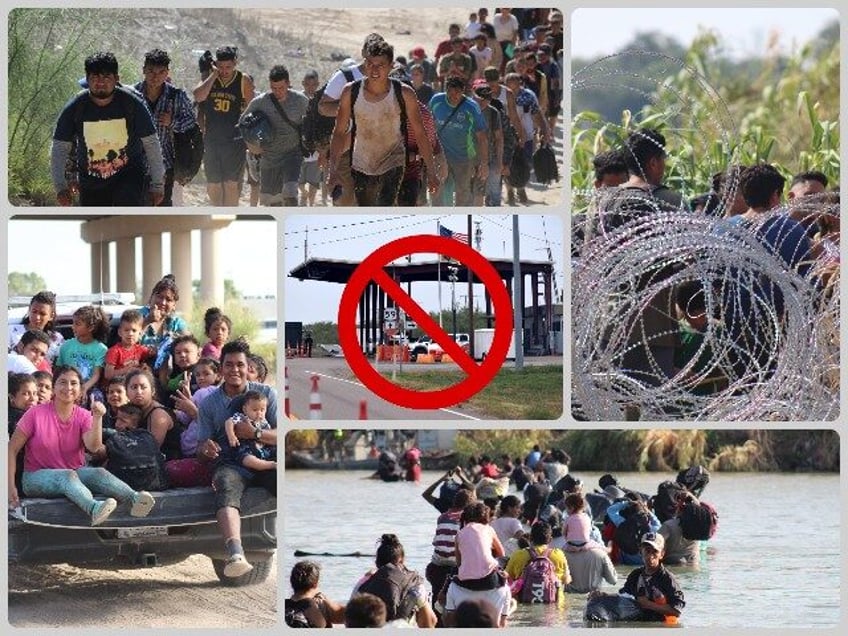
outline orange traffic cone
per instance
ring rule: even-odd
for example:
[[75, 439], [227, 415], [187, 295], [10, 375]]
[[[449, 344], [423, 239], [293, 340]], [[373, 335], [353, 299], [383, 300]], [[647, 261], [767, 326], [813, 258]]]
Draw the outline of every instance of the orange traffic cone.
[[310, 397], [310, 419], [314, 420], [318, 420], [322, 419], [322, 408], [320, 395], [318, 387], [319, 378], [318, 374], [311, 377], [312, 383], [312, 387]]
[[367, 401], [363, 399], [360, 401], [359, 412], [359, 420], [368, 420], [367, 411]]

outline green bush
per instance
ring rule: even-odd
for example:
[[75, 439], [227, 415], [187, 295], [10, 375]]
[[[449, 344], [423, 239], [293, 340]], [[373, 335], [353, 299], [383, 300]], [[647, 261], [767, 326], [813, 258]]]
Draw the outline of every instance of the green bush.
[[685, 64], [694, 74], [685, 69], [659, 80], [639, 111], [622, 110], [619, 121], [609, 121], [597, 112], [583, 110], [574, 114], [572, 121], [572, 187], [575, 193], [573, 212], [584, 210], [593, 186], [592, 158], [598, 153], [620, 146], [629, 132], [639, 127], [650, 126], [664, 131], [670, 148], [665, 182], [671, 187], [690, 195], [709, 191], [713, 173], [726, 170], [730, 164], [772, 163], [787, 177], [805, 170], [821, 170], [833, 185], [839, 184], [839, 81], [840, 67], [838, 38], [816, 48], [807, 45], [791, 58], [751, 59], [733, 66], [721, 58], [715, 37], [704, 37], [695, 41], [685, 55]]

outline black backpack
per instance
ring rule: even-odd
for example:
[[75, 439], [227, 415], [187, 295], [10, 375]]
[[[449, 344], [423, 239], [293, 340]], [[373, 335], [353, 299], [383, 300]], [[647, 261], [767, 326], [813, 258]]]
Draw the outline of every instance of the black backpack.
[[[325, 82], [309, 100], [306, 112], [303, 118], [301, 130], [303, 149], [311, 154], [321, 147], [328, 144], [335, 124], [335, 117], [322, 116], [317, 108], [324, 93], [327, 85]], [[347, 83], [353, 81], [354, 75], [352, 71], [347, 69], [341, 69]]]
[[274, 137], [274, 132], [273, 127], [266, 113], [259, 109], [256, 109], [244, 115], [240, 120], [237, 126], [245, 143], [260, 147], [264, 150], [268, 148], [273, 141]]
[[106, 468], [113, 474], [135, 490], [153, 490], [158, 491], [167, 489], [168, 485], [164, 467], [164, 458], [153, 435], [147, 429], [138, 429], [133, 431], [117, 432], [106, 440], [107, 458]]
[[501, 125], [503, 137], [503, 165], [510, 165], [512, 160], [513, 154], [519, 144], [519, 135], [508, 116], [506, 106], [497, 99], [492, 99], [492, 106], [497, 109], [500, 115]]
[[517, 148], [513, 153], [510, 165], [510, 173], [506, 178], [509, 185], [513, 187], [520, 188], [525, 187], [529, 180], [531, 167], [530, 164], [521, 148]]
[[[284, 621], [289, 627], [296, 628], [312, 628], [303, 610], [310, 604], [302, 601], [294, 601], [290, 599], [285, 599]], [[309, 601], [309, 599], [304, 600]]]
[[708, 470], [702, 466], [696, 465], [680, 471], [676, 478], [676, 482], [684, 486], [697, 497], [699, 497], [709, 482], [710, 478], [710, 474]]
[[173, 168], [175, 181], [184, 185], [191, 181], [197, 174], [202, 163], [204, 152], [203, 134], [199, 126], [195, 125], [183, 132], [174, 132], [173, 139], [175, 155]]
[[554, 181], [558, 182], [560, 178], [558, 167], [555, 154], [552, 148], [547, 144], [542, 144], [533, 155], [533, 167], [536, 181], [543, 184], [547, 184]]
[[[407, 148], [407, 115], [405, 102], [402, 93], [403, 83], [399, 80], [390, 77], [391, 86], [400, 109], [400, 130], [405, 150]], [[354, 107], [357, 100], [363, 83], [362, 78], [354, 82], [351, 87], [351, 137], [350, 148], [352, 154], [356, 133], [356, 122], [354, 112]]]
[[398, 619], [409, 619], [415, 612], [417, 600], [409, 594], [411, 588], [421, 583], [420, 576], [415, 572], [393, 563], [390, 563], [381, 567], [359, 587], [359, 592], [373, 594], [383, 600], [386, 606], [386, 622]]
[[659, 521], [663, 523], [674, 516], [676, 511], [678, 499], [687, 494], [686, 488], [678, 483], [667, 480], [662, 482], [658, 485], [657, 494], [652, 498], [651, 502], [652, 508]]
[[628, 554], [635, 554], [639, 552], [639, 548], [641, 541], [641, 537], [646, 533], [651, 531], [650, 526], [651, 519], [649, 514], [643, 511], [638, 511], [631, 509], [621, 524], [616, 527], [613, 538], [621, 551]]

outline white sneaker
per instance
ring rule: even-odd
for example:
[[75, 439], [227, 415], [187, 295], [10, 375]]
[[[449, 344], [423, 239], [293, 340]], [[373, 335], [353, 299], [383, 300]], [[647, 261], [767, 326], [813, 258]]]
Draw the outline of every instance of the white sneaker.
[[236, 578], [248, 573], [254, 568], [245, 558], [244, 555], [239, 553], [232, 556], [226, 562], [224, 569], [224, 575], [231, 578]]
[[137, 494], [130, 511], [131, 516], [136, 517], [146, 517], [149, 513], [155, 504], [155, 499], [148, 491], [139, 491]]
[[95, 526], [99, 525], [105, 521], [117, 507], [117, 501], [113, 498], [108, 498], [103, 501], [95, 503], [95, 505], [91, 515], [91, 525]]

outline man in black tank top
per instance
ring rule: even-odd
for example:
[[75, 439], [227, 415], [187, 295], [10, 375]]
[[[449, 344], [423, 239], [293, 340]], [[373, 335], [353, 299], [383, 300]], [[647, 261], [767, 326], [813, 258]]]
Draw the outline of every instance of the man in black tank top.
[[245, 159], [245, 145], [236, 127], [241, 113], [254, 96], [254, 86], [249, 76], [237, 70], [237, 51], [235, 47], [224, 46], [217, 49], [216, 60], [208, 77], [194, 89], [194, 97], [202, 112], [205, 123], [204, 154], [204, 166], [210, 203], [215, 206], [237, 206]]

